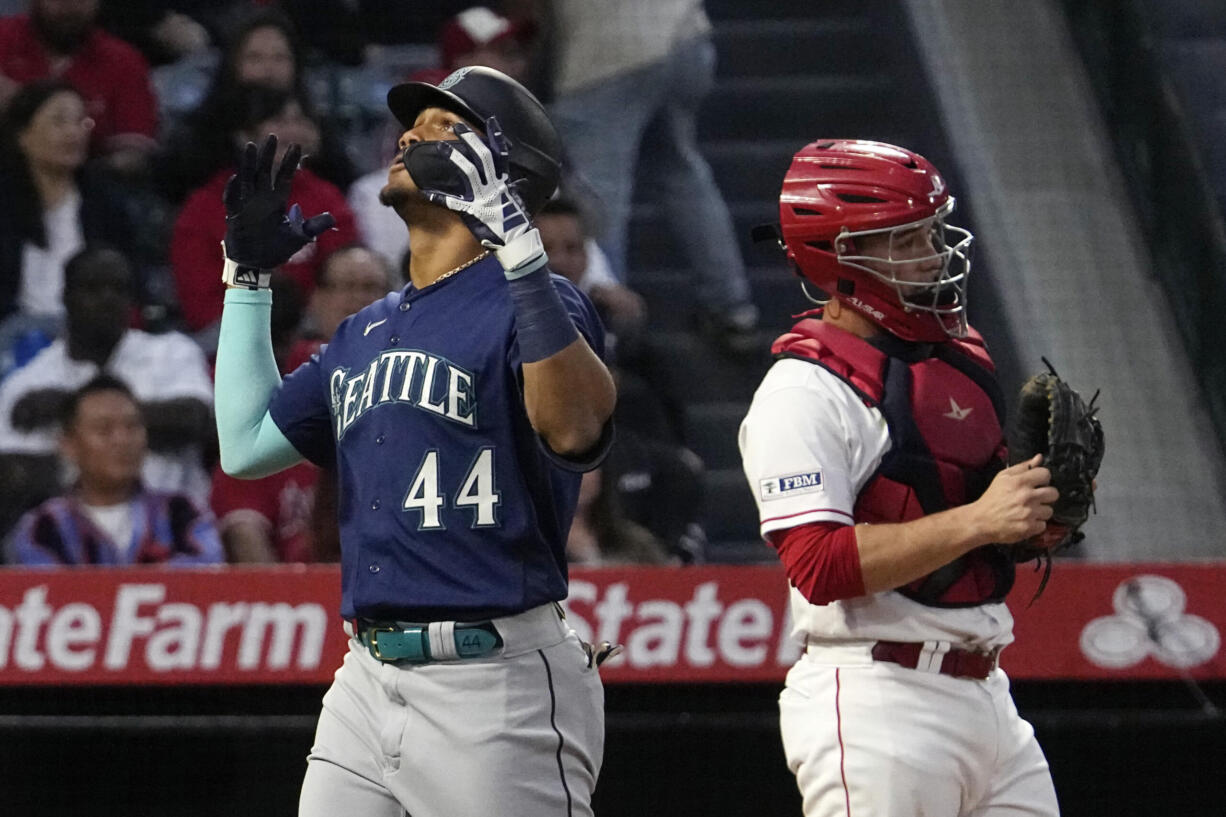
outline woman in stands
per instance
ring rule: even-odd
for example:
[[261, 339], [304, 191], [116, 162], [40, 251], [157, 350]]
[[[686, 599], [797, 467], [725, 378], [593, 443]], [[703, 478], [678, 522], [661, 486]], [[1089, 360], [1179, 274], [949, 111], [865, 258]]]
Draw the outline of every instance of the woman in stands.
[[[226, 224], [222, 193], [228, 178], [235, 172], [240, 151], [247, 142], [261, 142], [268, 133], [277, 133], [283, 151], [291, 143], [300, 145], [305, 155], [317, 147], [320, 139], [318, 123], [307, 114], [302, 96], [293, 90], [278, 90], [264, 86], [244, 86], [234, 102], [237, 123], [224, 134], [228, 147], [227, 162], [216, 170], [207, 181], [188, 196], [175, 223], [170, 253], [173, 274], [186, 325], [208, 353], [214, 350], [225, 288], [218, 286], [216, 268]], [[354, 217], [340, 189], [303, 166], [294, 176], [290, 199], [311, 213], [330, 211], [336, 221], [336, 228], [326, 232], [280, 268], [298, 287], [305, 298], [314, 290], [317, 266], [335, 249], [358, 241]]]
[[344, 191], [357, 175], [339, 135], [328, 121], [315, 116], [306, 84], [303, 49], [292, 21], [276, 7], [256, 7], [238, 22], [229, 38], [212, 84], [198, 110], [177, 128], [172, 128], [162, 160], [160, 175], [165, 194], [173, 201], [179, 201], [220, 169], [229, 166], [234, 155], [228, 136], [238, 124], [237, 104], [246, 87], [254, 85], [296, 93], [307, 114], [318, 120], [319, 131], [318, 149], [303, 159], [306, 167]]
[[88, 243], [105, 243], [127, 252], [135, 236], [122, 199], [100, 179], [84, 172], [93, 120], [88, 117], [82, 96], [69, 84], [60, 80], [43, 80], [27, 84], [16, 93], [0, 119], [0, 223], [0, 375], [14, 364], [13, 346], [40, 335], [47, 342], [57, 333], [64, 313], [62, 298], [65, 261]]

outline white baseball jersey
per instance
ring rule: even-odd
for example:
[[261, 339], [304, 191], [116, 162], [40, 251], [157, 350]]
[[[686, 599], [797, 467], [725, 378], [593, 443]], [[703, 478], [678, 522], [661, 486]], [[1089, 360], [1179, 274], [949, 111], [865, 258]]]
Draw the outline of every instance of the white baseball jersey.
[[[852, 525], [855, 500], [877, 469], [891, 445], [887, 423], [879, 410], [869, 407], [847, 384], [821, 366], [802, 360], [786, 359], [775, 362], [760, 385], [738, 435], [743, 467], [758, 508], [761, 535], [821, 520]], [[1012, 616], [1004, 603], [996, 603], [967, 608], [937, 608], [923, 605], [895, 592], [884, 592], [822, 605], [812, 604], [793, 587], [791, 591], [792, 637], [803, 643], [891, 640], [896, 642], [945, 641], [988, 650], [1012, 642]]]
[[[788, 766], [796, 778], [806, 817], [914, 817], [919, 814], [958, 817], [1057, 817], [1059, 808], [1047, 763], [1028, 722], [1019, 717], [1009, 692], [1009, 680], [999, 667], [983, 681], [939, 674], [941, 651], [951, 646], [992, 648], [1012, 641], [1012, 617], [1001, 602], [966, 608], [931, 608], [891, 591], [816, 606], [791, 588], [792, 636], [808, 646], [789, 674], [779, 701], [781, 734]], [[890, 449], [889, 430], [881, 412], [866, 405], [847, 384], [820, 366], [803, 360], [786, 359], [776, 362], [761, 383], [739, 432], [744, 468], [759, 509], [762, 534], [819, 521], [851, 523], [856, 500]], [[872, 645], [877, 641], [927, 642], [928, 659], [914, 669], [873, 658]]]

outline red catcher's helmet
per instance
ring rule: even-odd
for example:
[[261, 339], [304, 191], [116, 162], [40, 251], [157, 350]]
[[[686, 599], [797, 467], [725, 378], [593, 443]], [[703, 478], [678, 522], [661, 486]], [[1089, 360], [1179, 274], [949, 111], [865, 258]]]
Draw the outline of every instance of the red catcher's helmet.
[[[955, 205], [938, 170], [919, 154], [889, 144], [856, 140], [819, 140], [797, 152], [784, 179], [780, 200], [781, 235], [798, 274], [896, 336], [910, 341], [939, 342], [967, 334], [965, 284], [970, 271], [969, 249], [974, 237], [966, 230], [946, 225], [944, 221]], [[931, 253], [916, 255], [916, 230], [924, 231], [917, 246], [931, 246]], [[885, 247], [869, 256], [866, 243]], [[925, 270], [922, 281], [913, 272], [919, 267]], [[870, 236], [885, 236], [886, 242], [877, 241]]]

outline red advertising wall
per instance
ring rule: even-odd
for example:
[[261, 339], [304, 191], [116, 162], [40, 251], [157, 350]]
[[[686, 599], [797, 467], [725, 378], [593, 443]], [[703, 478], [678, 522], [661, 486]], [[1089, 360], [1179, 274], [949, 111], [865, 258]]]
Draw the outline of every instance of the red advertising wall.
[[[0, 685], [71, 684], [327, 684], [346, 646], [339, 618], [339, 570], [334, 566], [288, 566], [264, 568], [0, 570]], [[1226, 625], [1226, 562], [1100, 565], [1060, 562], [1040, 599], [1029, 605], [1040, 576], [1023, 567], [1009, 601], [1015, 616], [1018, 641], [1004, 652], [1001, 664], [1016, 679], [1226, 679], [1220, 636]], [[779, 567], [716, 566], [693, 568], [631, 568], [573, 570], [567, 617], [582, 637], [624, 643], [625, 653], [601, 671], [606, 682], [779, 682], [799, 652], [788, 636], [786, 583]]]

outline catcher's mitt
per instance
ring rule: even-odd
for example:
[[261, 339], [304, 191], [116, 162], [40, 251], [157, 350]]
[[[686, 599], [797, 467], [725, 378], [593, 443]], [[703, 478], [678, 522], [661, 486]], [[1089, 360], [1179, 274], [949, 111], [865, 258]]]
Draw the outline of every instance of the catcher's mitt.
[[1094, 506], [1094, 479], [1099, 469], [1104, 451], [1104, 436], [1095, 405], [1098, 393], [1087, 404], [1075, 390], [1059, 377], [1049, 361], [1042, 359], [1049, 371], [1031, 376], [1021, 388], [1017, 418], [1010, 447], [1010, 458], [1013, 463], [1024, 461], [1036, 454], [1044, 454], [1043, 465], [1051, 471], [1051, 485], [1059, 491], [1059, 498], [1053, 505], [1053, 514], [1044, 533], [1008, 547], [1015, 562], [1025, 562], [1034, 559], [1046, 562], [1046, 571], [1038, 592], [1042, 591], [1051, 569], [1050, 556], [1084, 538], [1080, 530]]

